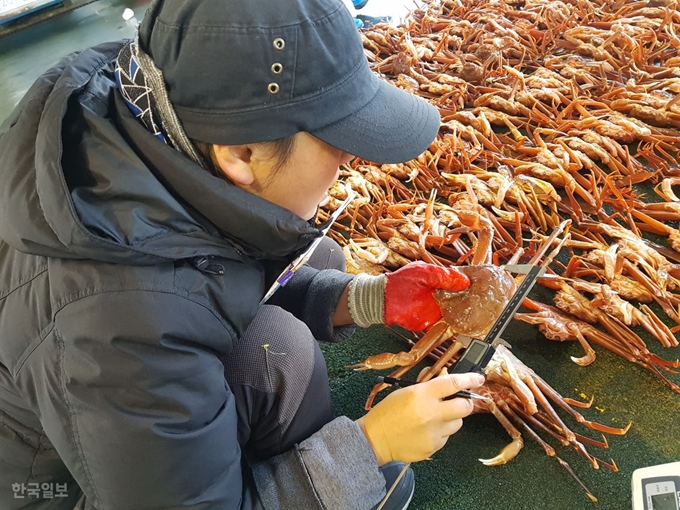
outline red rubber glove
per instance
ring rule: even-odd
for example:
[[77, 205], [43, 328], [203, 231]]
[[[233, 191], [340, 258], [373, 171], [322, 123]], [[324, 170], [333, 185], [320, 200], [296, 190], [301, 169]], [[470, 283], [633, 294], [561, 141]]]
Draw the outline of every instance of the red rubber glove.
[[470, 285], [470, 281], [467, 276], [450, 267], [442, 267], [418, 261], [408, 264], [396, 271], [386, 275], [384, 319], [386, 324], [400, 326], [411, 331], [422, 331], [441, 319], [441, 310], [433, 295], [434, 290], [441, 289], [452, 291], [461, 291], [467, 289]]

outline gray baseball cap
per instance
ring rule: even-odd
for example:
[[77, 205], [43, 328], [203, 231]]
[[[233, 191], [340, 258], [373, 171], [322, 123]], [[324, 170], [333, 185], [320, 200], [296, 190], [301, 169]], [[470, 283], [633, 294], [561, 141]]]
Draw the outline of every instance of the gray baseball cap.
[[304, 131], [350, 154], [378, 163], [395, 163], [410, 160], [428, 148], [438, 132], [440, 121], [438, 110], [427, 102], [384, 81], [370, 70], [353, 18], [340, 0], [158, 0], [153, 3], [140, 28], [139, 43], [163, 73], [170, 100], [189, 138], [212, 144], [232, 145], [277, 140]]

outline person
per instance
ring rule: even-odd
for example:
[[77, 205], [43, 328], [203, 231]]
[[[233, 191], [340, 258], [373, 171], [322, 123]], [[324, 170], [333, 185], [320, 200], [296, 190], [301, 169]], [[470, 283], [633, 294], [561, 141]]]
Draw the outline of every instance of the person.
[[64, 58], [35, 82], [0, 131], [0, 508], [129, 510], [142, 509], [370, 509], [378, 506], [393, 485], [396, 489], [383, 508], [406, 508], [413, 492], [413, 475], [402, 463], [424, 460], [440, 449], [472, 410], [469, 400], [445, 398], [459, 390], [477, 387], [484, 379], [477, 374], [444, 375], [422, 384], [394, 391], [358, 420], [333, 416], [327, 371], [317, 341], [343, 341], [358, 327], [382, 322], [420, 331], [441, 317], [432, 293], [434, 289], [464, 290], [470, 282], [457, 270], [415, 262], [385, 276], [347, 275], [340, 247], [325, 239], [305, 266], [265, 304], [259, 303], [285, 266], [323, 232], [312, 218], [342, 166], [356, 156], [380, 163], [406, 162], [426, 150], [440, 125], [437, 109], [383, 81], [370, 71], [352, 18], [340, 0], [190, 0], [179, 2], [157, 0], [151, 5], [134, 40], [102, 44]]
[[368, 0], [343, 0], [345, 5], [354, 18], [355, 25], [358, 29], [369, 28], [379, 23], [392, 23], [392, 17], [388, 15], [373, 15], [357, 14], [357, 11], [361, 10], [368, 4]]

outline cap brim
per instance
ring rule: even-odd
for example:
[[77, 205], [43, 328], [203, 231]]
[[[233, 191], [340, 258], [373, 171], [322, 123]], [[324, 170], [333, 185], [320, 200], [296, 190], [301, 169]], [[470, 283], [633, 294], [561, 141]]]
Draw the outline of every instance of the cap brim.
[[312, 131], [313, 135], [331, 145], [357, 157], [378, 163], [401, 163], [417, 157], [428, 148], [437, 135], [440, 125], [440, 116], [438, 110], [428, 102], [381, 80], [375, 96], [364, 106], [350, 115], [323, 128]]

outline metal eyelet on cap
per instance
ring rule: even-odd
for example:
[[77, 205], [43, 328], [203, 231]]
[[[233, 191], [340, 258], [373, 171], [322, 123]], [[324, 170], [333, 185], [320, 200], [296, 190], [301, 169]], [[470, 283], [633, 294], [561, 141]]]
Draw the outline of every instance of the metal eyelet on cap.
[[277, 62], [277, 63], [272, 64], [271, 69], [272, 73], [277, 74], [275, 75], [281, 74], [283, 70], [283, 66], [282, 64]]
[[273, 94], [277, 94], [280, 90], [280, 88], [278, 84], [274, 82], [273, 82], [268, 85], [268, 89], [269, 93]]
[[277, 38], [273, 41], [273, 45], [275, 49], [279, 50], [283, 50], [285, 46], [285, 41], [281, 38]]

